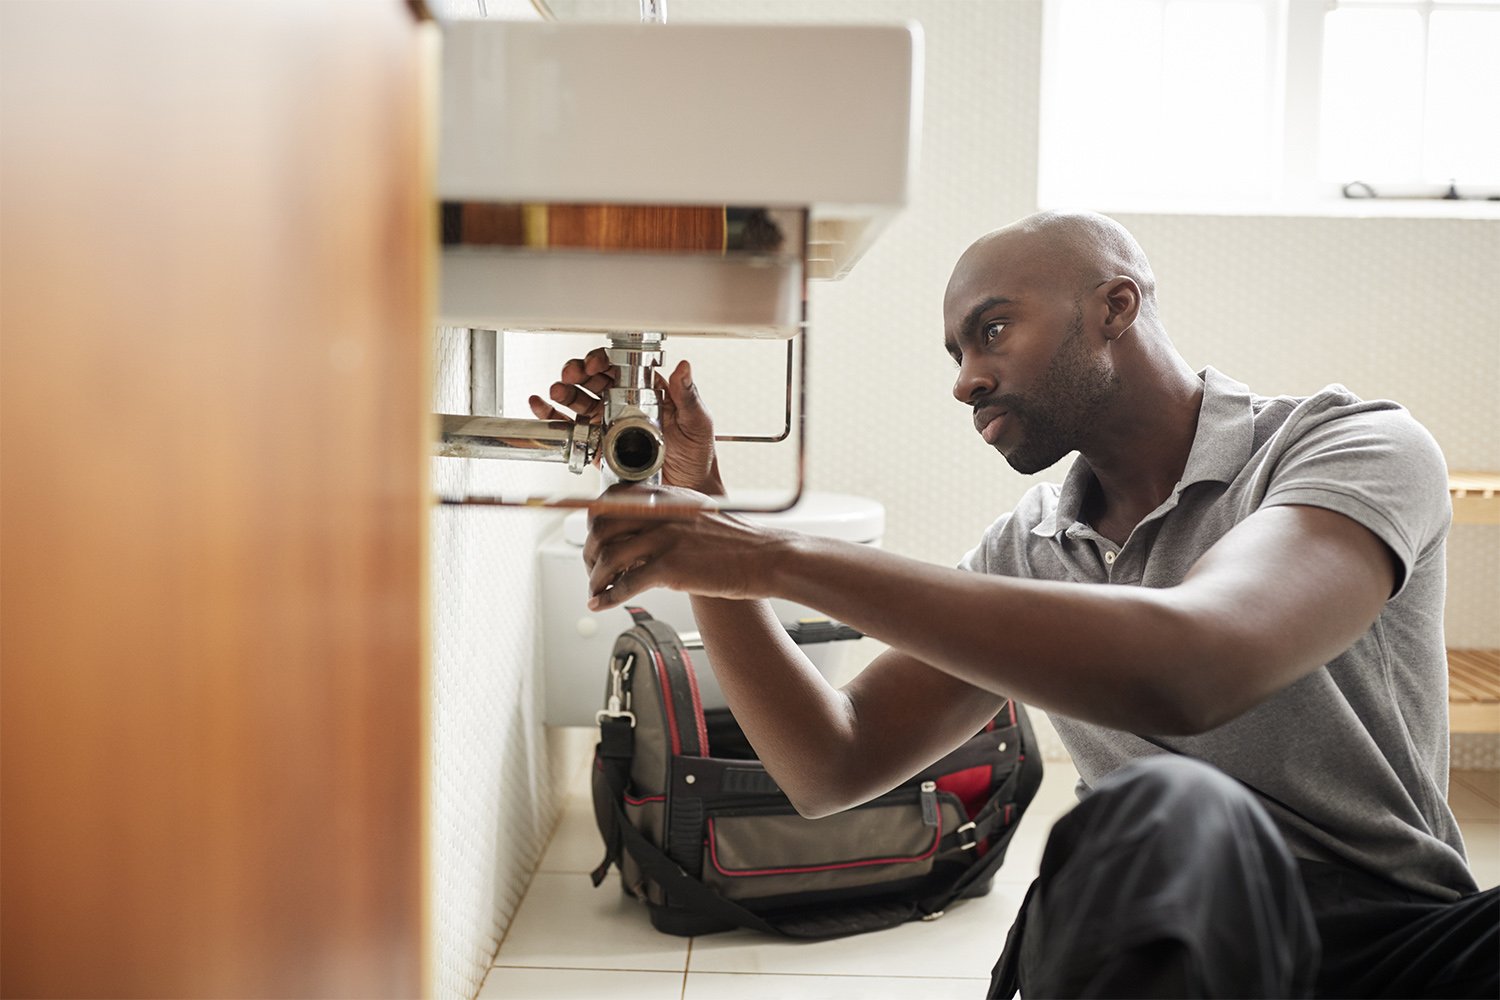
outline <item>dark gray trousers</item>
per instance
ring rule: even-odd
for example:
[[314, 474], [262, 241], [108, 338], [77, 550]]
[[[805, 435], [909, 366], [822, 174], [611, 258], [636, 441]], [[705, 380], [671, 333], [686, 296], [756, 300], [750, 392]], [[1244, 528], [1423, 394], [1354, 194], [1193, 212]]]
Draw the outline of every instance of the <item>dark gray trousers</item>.
[[1500, 956], [1500, 896], [1495, 889], [1450, 904], [1415, 896], [1379, 879], [1335, 866], [1295, 861], [1273, 822], [1249, 791], [1214, 768], [1192, 759], [1165, 755], [1136, 763], [1109, 776], [1053, 828], [1039, 871], [1007, 940], [991, 984], [989, 997], [1103, 997], [1497, 996]]

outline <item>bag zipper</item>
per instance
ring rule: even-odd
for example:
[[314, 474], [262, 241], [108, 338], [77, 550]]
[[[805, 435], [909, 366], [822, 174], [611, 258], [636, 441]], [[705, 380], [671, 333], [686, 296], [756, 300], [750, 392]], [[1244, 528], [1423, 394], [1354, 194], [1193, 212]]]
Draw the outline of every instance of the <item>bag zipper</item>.
[[939, 818], [936, 795], [936, 782], [930, 780], [920, 783], [920, 801], [923, 824], [929, 827], [937, 827], [939, 823]]

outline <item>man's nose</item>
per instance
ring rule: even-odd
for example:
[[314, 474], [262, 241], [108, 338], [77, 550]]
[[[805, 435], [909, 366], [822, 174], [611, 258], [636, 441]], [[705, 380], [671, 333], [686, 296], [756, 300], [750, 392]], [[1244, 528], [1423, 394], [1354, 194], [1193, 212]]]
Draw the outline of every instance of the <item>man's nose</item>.
[[996, 385], [993, 376], [974, 361], [967, 359], [961, 363], [952, 391], [955, 398], [962, 403], [970, 404], [979, 397], [993, 393]]

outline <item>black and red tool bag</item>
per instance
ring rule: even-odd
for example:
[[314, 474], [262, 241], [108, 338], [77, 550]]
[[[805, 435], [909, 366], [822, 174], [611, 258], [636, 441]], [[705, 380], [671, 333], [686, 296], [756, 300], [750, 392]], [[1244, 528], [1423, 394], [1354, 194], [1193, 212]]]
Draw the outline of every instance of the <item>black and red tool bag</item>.
[[646, 903], [654, 927], [669, 934], [698, 935], [741, 927], [797, 938], [830, 937], [880, 929], [918, 918], [933, 919], [957, 899], [986, 894], [1021, 817], [1041, 782], [1042, 763], [1025, 709], [1011, 701], [972, 739], [900, 786], [874, 800], [831, 816], [813, 820], [800, 816], [758, 760], [728, 709], [703, 711], [693, 666], [674, 629], [638, 609], [630, 609], [636, 624], [618, 638], [613, 650], [593, 774], [593, 805], [607, 855], [592, 877], [597, 887], [616, 863], [626, 892]]

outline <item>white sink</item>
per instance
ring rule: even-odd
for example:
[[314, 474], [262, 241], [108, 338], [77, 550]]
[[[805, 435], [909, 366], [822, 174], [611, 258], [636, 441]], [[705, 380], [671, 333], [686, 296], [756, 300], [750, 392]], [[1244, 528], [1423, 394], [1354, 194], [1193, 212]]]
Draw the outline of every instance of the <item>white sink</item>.
[[848, 271], [910, 196], [920, 123], [921, 37], [917, 25], [794, 25], [559, 23], [461, 21], [444, 25], [438, 197], [448, 203], [721, 205], [806, 210], [808, 252], [748, 259], [729, 256], [681, 255], [668, 265], [652, 254], [533, 253], [508, 247], [451, 247], [444, 249], [439, 321], [453, 325], [575, 329], [658, 329], [666, 332], [788, 338], [799, 331], [803, 278], [838, 278]]

